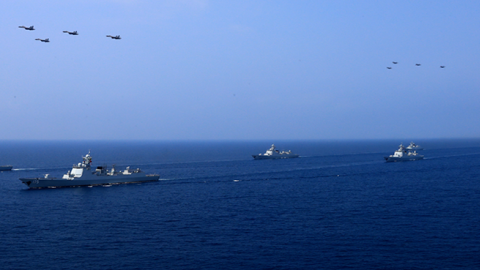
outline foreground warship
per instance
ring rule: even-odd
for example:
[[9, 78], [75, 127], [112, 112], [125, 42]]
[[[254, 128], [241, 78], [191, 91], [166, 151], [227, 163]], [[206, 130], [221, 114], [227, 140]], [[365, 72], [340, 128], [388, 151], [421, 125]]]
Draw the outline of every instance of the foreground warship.
[[[401, 143], [398, 150], [394, 152], [394, 154], [387, 157], [384, 157], [386, 161], [386, 162], [390, 162], [409, 161], [420, 160], [424, 158], [424, 156], [417, 153], [416, 150], [409, 149], [408, 146], [406, 149]], [[422, 149], [417, 149], [420, 150]]]
[[158, 181], [159, 179], [159, 175], [153, 174], [148, 175], [137, 168], [136, 170], [131, 170], [129, 166], [124, 170], [117, 171], [114, 166], [109, 172], [106, 166], [99, 166], [94, 170], [91, 169], [92, 158], [89, 153], [83, 158], [83, 162], [73, 166], [71, 170], [64, 174], [61, 179], [51, 178], [47, 173], [44, 178], [18, 178], [31, 189], [53, 188], [68, 187], [116, 185], [119, 184], [138, 183]]
[[296, 158], [300, 156], [296, 154], [293, 154], [290, 150], [288, 151], [280, 151], [275, 149], [275, 145], [273, 143], [270, 148], [264, 154], [252, 155], [254, 159], [258, 160], [259, 159], [279, 159], [292, 158]]

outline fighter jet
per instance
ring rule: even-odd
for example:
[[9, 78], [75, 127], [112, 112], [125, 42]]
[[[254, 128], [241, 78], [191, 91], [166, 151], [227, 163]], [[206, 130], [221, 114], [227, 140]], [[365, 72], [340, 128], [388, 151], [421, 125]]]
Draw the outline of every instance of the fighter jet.
[[394, 64], [398, 64], [398, 62], [391, 62]]
[[440, 66], [440, 68], [445, 68], [445, 66]]
[[121, 39], [120, 35], [112, 36], [113, 35], [108, 35], [105, 37], [109, 37], [113, 39], [118, 39], [116, 40]]
[[49, 42], [49, 38], [43, 39], [38, 38], [34, 40], [41, 40], [39, 41], [44, 42], [48, 43]]
[[416, 66], [420, 66], [422, 65], [417, 63]]
[[387, 69], [392, 69], [392, 67], [387, 67]]
[[63, 31], [63, 33], [68, 33], [70, 35], [78, 35], [78, 32], [76, 31], [71, 32], [67, 31]]
[[24, 28], [26, 30], [35, 30], [34, 27], [34, 26], [27, 27], [25, 26], [19, 26], [19, 28]]

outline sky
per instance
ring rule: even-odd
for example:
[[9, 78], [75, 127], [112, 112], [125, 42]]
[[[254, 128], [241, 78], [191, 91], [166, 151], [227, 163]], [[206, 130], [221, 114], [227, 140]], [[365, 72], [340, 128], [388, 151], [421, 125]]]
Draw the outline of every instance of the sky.
[[[0, 124], [0, 140], [275, 140], [411, 139], [420, 138], [480, 138], [480, 77], [478, 71], [480, 60], [480, 1], [408, 0], [391, 1], [309, 0], [287, 1], [277, 0], [51, 0], [5, 0], [0, 2]], [[35, 26], [35, 31], [23, 30], [20, 25]], [[67, 35], [63, 30], [78, 31], [79, 36]], [[106, 35], [121, 35], [121, 40], [109, 39]], [[50, 43], [39, 42], [36, 38], [50, 38]]]

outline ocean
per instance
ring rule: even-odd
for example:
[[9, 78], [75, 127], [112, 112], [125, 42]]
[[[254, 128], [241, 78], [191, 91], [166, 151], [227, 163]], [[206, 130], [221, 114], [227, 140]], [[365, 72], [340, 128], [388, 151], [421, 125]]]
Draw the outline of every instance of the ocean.
[[[14, 165], [13, 171], [0, 172], [0, 269], [480, 269], [480, 139], [440, 140], [414, 140], [424, 149], [425, 160], [385, 164], [383, 157], [392, 154], [401, 142], [396, 140], [334, 141], [223, 141], [219, 142], [205, 141], [0, 141], [0, 165]], [[111, 186], [29, 190], [19, 181], [18, 177], [41, 177], [45, 174], [60, 178], [89, 151], [93, 158], [93, 165], [129, 166], [160, 175], [160, 182]], [[252, 154], [264, 153], [274, 142], [278, 148], [300, 154], [301, 158], [278, 160], [253, 160]]]

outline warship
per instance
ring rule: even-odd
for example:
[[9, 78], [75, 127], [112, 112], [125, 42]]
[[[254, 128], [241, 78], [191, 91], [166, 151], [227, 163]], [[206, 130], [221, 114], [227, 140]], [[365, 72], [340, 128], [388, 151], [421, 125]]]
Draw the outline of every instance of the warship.
[[280, 151], [275, 149], [275, 145], [273, 143], [270, 148], [263, 154], [261, 153], [257, 155], [252, 155], [254, 159], [258, 160], [261, 159], [278, 159], [293, 158], [297, 158], [300, 156], [296, 154], [293, 154], [290, 150], [288, 151]]
[[111, 170], [107, 170], [107, 166], [98, 166], [94, 171], [91, 166], [92, 160], [90, 153], [83, 157], [83, 161], [73, 166], [71, 170], [64, 174], [61, 179], [53, 178], [47, 174], [42, 178], [19, 178], [19, 180], [31, 189], [55, 188], [72, 187], [79, 187], [86, 186], [90, 187], [95, 186], [107, 186], [121, 184], [138, 183], [159, 181], [159, 174], [147, 174], [139, 169], [131, 170], [129, 166], [122, 170], [116, 170], [115, 166], [113, 165]]
[[403, 144], [400, 144], [399, 149], [394, 152], [394, 154], [387, 157], [384, 157], [386, 161], [386, 162], [390, 162], [409, 161], [420, 160], [424, 158], [424, 156], [417, 153], [416, 150], [411, 150], [407, 148], [404, 147]]
[[0, 171], [11, 171], [13, 167], [12, 165], [0, 165]]

